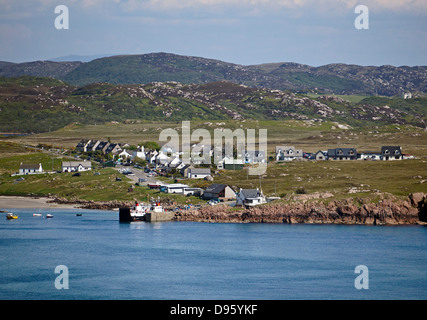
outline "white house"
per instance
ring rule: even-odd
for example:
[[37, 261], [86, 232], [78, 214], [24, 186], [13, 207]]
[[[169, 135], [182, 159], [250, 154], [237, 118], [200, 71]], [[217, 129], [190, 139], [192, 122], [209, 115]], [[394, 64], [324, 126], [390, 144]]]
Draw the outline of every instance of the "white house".
[[183, 166], [183, 165], [181, 166], [182, 163], [181, 160], [177, 157], [174, 158], [166, 165], [170, 168], [174, 168], [178, 170], [180, 170]]
[[284, 161], [301, 160], [303, 157], [303, 153], [301, 149], [297, 149], [296, 150], [294, 146], [276, 146], [276, 161]]
[[65, 162], [66, 161], [62, 162], [62, 172], [79, 172], [88, 171], [92, 169], [92, 166], [90, 161], [84, 161], [80, 162], [76, 161], [69, 161]]
[[211, 171], [210, 169], [196, 168], [191, 168], [193, 169], [189, 169], [187, 173], [187, 178], [192, 179], [203, 179], [209, 176], [211, 176]]
[[383, 146], [381, 149], [382, 160], [390, 161], [393, 160], [401, 160], [403, 159], [401, 147], [399, 146]]
[[327, 158], [327, 150], [326, 152], [319, 150], [320, 151], [316, 152], [314, 156], [315, 160], [319, 160], [318, 161], [322, 160], [326, 160]]
[[238, 170], [243, 169], [244, 162], [243, 159], [235, 159], [226, 157], [217, 162], [217, 169], [220, 170], [224, 169], [229, 170]]
[[21, 175], [36, 174], [43, 173], [43, 169], [41, 163], [37, 164], [39, 165], [31, 164], [22, 164], [22, 162], [19, 168], [19, 174]]
[[159, 153], [156, 157], [155, 163], [157, 164], [164, 165], [168, 164], [171, 160], [171, 158], [167, 156], [167, 155], [163, 153]]
[[132, 155], [125, 149], [123, 151], [118, 154], [118, 157], [124, 160], [129, 159], [127, 158], [131, 158]]
[[261, 204], [266, 203], [266, 200], [262, 192], [258, 188], [256, 189], [240, 189], [240, 191], [237, 195], [236, 200], [236, 205], [245, 206], [255, 206]]
[[146, 155], [144, 151], [144, 146], [139, 147], [136, 151], [135, 149], [132, 153], [131, 159], [134, 160], [136, 158], [143, 159], [141, 160], [146, 160]]

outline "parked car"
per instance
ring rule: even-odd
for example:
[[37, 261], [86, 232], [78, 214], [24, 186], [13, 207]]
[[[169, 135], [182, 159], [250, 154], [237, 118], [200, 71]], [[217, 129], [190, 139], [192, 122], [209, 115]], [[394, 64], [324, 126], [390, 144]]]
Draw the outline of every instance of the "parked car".
[[75, 177], [80, 177], [81, 175], [81, 173], [79, 172], [74, 173], [72, 176]]
[[122, 181], [122, 179], [118, 177], [117, 176], [116, 181]]

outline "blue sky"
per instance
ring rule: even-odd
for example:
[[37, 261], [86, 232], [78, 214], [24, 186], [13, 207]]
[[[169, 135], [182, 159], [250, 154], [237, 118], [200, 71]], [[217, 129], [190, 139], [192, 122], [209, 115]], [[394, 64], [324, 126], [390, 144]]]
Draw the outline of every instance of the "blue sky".
[[[274, 62], [294, 62], [316, 66], [332, 63], [341, 63], [365, 65], [427, 65], [427, 0], [209, 0], [34, 0], [30, 1], [14, 0], [0, 0], [0, 61], [21, 62], [25, 61], [44, 60], [67, 55], [88, 55], [141, 54], [155, 52], [165, 52], [210, 58], [246, 65]], [[358, 4], [365, 4], [369, 10], [369, 30], [357, 30], [353, 24], [358, 15], [353, 12]], [[66, 5], [69, 10], [69, 30], [57, 30], [53, 24], [57, 16], [54, 12], [57, 5]]]

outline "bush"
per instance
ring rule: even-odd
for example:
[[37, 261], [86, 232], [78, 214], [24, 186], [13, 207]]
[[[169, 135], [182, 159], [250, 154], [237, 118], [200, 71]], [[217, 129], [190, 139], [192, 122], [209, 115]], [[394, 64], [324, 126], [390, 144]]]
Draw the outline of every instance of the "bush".
[[295, 193], [298, 194], [305, 194], [307, 193], [304, 187], [300, 187], [296, 189]]

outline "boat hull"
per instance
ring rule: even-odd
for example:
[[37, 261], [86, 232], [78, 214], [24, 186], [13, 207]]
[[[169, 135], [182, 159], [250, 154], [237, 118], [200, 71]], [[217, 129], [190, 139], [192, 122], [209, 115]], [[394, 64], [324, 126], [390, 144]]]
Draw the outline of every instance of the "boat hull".
[[145, 216], [139, 215], [136, 216], [131, 214], [131, 209], [129, 208], [120, 208], [119, 211], [119, 221], [122, 222], [144, 221], [145, 221]]

